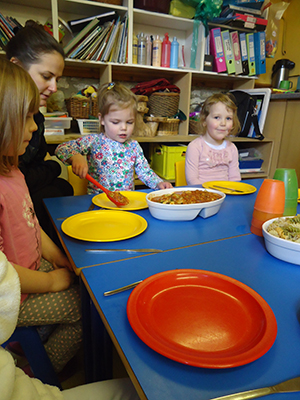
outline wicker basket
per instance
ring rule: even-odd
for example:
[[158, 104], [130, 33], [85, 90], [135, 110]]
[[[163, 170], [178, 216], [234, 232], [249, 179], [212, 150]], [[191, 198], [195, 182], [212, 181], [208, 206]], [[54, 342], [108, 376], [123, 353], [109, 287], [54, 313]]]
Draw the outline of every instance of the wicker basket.
[[97, 99], [91, 98], [91, 97], [86, 99], [76, 98], [72, 98], [66, 99], [66, 105], [69, 115], [74, 118], [83, 119], [88, 119], [90, 115], [91, 116], [97, 117], [98, 116], [98, 112]]
[[180, 120], [175, 118], [169, 118], [164, 122], [160, 122], [158, 127], [157, 136], [164, 136], [177, 135], [179, 131], [179, 124]]
[[178, 111], [179, 101], [179, 97], [180, 97], [179, 93], [167, 92], [154, 92], [149, 98], [148, 105], [149, 109], [149, 113], [154, 116], [173, 117]]
[[189, 134], [200, 134], [200, 122], [195, 120], [191, 120], [190, 118], [189, 123]]

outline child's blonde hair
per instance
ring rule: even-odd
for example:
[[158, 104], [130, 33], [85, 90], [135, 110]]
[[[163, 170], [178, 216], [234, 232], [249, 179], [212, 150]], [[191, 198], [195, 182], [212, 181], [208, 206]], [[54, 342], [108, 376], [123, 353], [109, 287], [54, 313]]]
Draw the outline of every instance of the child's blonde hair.
[[[117, 108], [122, 110], [128, 108], [132, 108], [133, 113], [136, 119], [137, 113], [137, 97], [132, 91], [122, 84], [116, 82], [112, 82], [101, 86], [98, 91], [98, 110], [102, 118], [109, 113], [111, 107], [113, 106]], [[101, 130], [103, 130], [103, 126], [101, 124]]]
[[222, 103], [229, 109], [233, 112], [233, 125], [230, 134], [234, 136], [240, 131], [240, 123], [237, 114], [237, 107], [230, 93], [225, 94], [223, 93], [215, 93], [207, 98], [203, 104], [200, 113], [199, 126], [200, 124], [199, 134], [204, 135], [206, 132], [206, 127], [204, 123], [206, 119], [210, 112], [211, 106], [220, 102]]
[[39, 92], [34, 82], [28, 73], [21, 67], [3, 58], [0, 58], [0, 175], [4, 175], [8, 173], [12, 167], [18, 165], [18, 153], [22, 144], [26, 120], [28, 113], [37, 113], [39, 108], [40, 98]]

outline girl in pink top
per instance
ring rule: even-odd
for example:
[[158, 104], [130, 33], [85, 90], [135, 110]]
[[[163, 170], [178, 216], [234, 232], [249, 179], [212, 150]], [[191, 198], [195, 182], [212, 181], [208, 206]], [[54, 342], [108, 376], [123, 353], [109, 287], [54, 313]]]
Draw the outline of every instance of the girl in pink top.
[[38, 111], [40, 100], [38, 89], [29, 74], [19, 66], [4, 59], [0, 59], [0, 249], [15, 268], [19, 276], [21, 285], [21, 306], [18, 321], [18, 326], [38, 326], [51, 325], [52, 333], [47, 338], [45, 348], [56, 371], [60, 371], [79, 349], [82, 338], [80, 303], [78, 285], [72, 285], [74, 275], [71, 271], [71, 266], [67, 258], [44, 232], [39, 225], [25, 180], [24, 176], [18, 168], [18, 157], [24, 153], [33, 133], [37, 128], [33, 115]]
[[236, 135], [240, 129], [240, 124], [237, 115], [237, 108], [234, 102], [228, 94], [217, 93], [207, 98], [202, 107], [200, 115], [200, 122], [201, 128], [200, 137], [192, 141], [188, 146], [186, 154], [185, 169], [186, 178], [188, 185], [198, 185], [208, 181], [222, 180], [227, 181], [241, 181], [241, 176], [239, 171], [238, 152], [236, 146], [225, 138], [229, 135]]

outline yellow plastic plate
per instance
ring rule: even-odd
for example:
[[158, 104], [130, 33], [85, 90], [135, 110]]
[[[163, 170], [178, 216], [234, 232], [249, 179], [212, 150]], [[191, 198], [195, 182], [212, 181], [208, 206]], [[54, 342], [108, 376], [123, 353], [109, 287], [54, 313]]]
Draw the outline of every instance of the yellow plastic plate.
[[254, 186], [242, 182], [224, 181], [210, 181], [202, 184], [203, 187], [217, 190], [229, 195], [241, 195], [253, 193], [257, 190]]
[[65, 220], [61, 226], [62, 231], [67, 235], [73, 238], [85, 241], [102, 242], [109, 242], [118, 241], [134, 237], [146, 230], [147, 226], [146, 220], [140, 216], [126, 211], [116, 211], [100, 210], [98, 211], [89, 211], [73, 215]]
[[108, 199], [105, 193], [102, 193], [97, 195], [92, 198], [92, 202], [96, 205], [103, 208], [114, 210], [128, 210], [128, 211], [144, 209], [148, 207], [146, 200], [146, 197], [147, 193], [140, 192], [136, 191], [121, 191], [120, 193], [127, 197], [129, 201], [129, 204], [125, 206], [119, 207], [118, 207]]
[[300, 203], [300, 187], [298, 190], [298, 203]]

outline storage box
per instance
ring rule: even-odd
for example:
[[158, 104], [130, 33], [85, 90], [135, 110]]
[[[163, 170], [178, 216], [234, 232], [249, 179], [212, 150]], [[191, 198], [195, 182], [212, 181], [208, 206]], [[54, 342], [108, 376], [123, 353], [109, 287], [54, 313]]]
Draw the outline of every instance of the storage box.
[[96, 134], [100, 132], [100, 124], [99, 120], [95, 119], [77, 119], [78, 124], [80, 132], [81, 135]]
[[45, 117], [45, 121], [44, 123], [45, 129], [70, 129], [72, 118], [70, 117]]
[[160, 176], [165, 179], [175, 179], [175, 162], [185, 159], [185, 154], [188, 146], [172, 145], [157, 144], [153, 147], [151, 156], [151, 168]]

